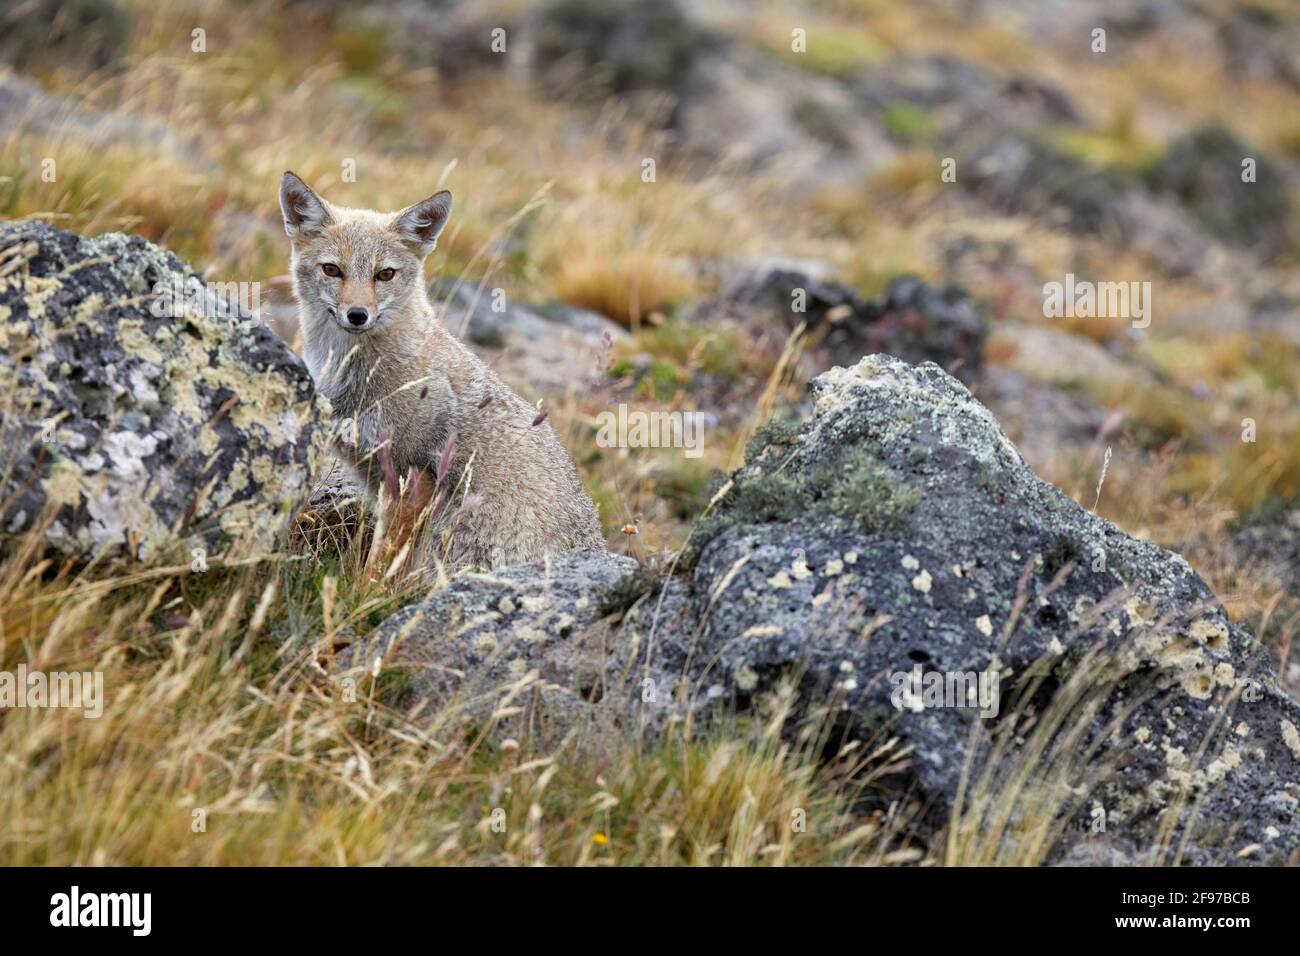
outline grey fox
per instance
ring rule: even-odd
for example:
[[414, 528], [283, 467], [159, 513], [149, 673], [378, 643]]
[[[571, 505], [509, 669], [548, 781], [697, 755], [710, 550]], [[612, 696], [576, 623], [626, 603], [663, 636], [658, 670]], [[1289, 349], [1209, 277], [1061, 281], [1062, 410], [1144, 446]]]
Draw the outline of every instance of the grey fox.
[[422, 263], [435, 246], [451, 212], [451, 194], [444, 190], [395, 214], [339, 207], [321, 200], [295, 173], [284, 172], [279, 196], [285, 230], [292, 243], [292, 273], [305, 357], [315, 382], [334, 407], [337, 449], [375, 496], [400, 485], [434, 497], [435, 527], [451, 531], [451, 560], [455, 565], [487, 568], [536, 560], [552, 552], [578, 547], [605, 550], [597, 511], [549, 423], [438, 322], [426, 294]]

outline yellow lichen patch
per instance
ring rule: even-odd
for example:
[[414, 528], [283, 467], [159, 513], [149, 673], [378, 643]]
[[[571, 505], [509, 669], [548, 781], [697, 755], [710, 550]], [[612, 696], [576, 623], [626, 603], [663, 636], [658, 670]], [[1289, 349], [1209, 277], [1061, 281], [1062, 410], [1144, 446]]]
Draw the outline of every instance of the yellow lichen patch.
[[1203, 773], [1201, 782], [1209, 784], [1216, 784], [1221, 782], [1227, 775], [1229, 771], [1237, 768], [1241, 765], [1242, 759], [1240, 754], [1231, 744], [1224, 747], [1223, 752], [1206, 767]]
[[775, 574], [767, 579], [767, 583], [774, 588], [787, 588], [791, 587], [793, 582], [790, 577], [784, 570], [780, 570]]
[[93, 292], [79, 303], [74, 313], [74, 317], [77, 322], [89, 324], [93, 318], [101, 313], [104, 308], [104, 299], [98, 292]]
[[[1202, 769], [1193, 769], [1190, 760], [1181, 748], [1176, 748], [1168, 745], [1164, 746], [1169, 782], [1181, 789], [1187, 791], [1199, 790], [1222, 782], [1231, 771], [1240, 767], [1242, 763], [1242, 756], [1236, 748], [1230, 744], [1225, 746], [1220, 754], [1213, 759]], [[1161, 789], [1153, 783], [1154, 790]]]
[[139, 358], [158, 365], [163, 365], [165, 361], [164, 355], [156, 346], [146, 331], [141, 320], [123, 318], [117, 324], [119, 342], [126, 351]]
[[238, 461], [231, 468], [225, 481], [220, 487], [217, 504], [225, 504], [231, 501], [241, 491], [248, 487], [248, 466], [242, 461]]
[[1202, 648], [1181, 635], [1176, 635], [1166, 641], [1154, 656], [1161, 665], [1177, 668], [1200, 668], [1205, 662], [1204, 652]]
[[45, 492], [47, 502], [54, 507], [67, 505], [74, 506], [79, 505], [85, 480], [85, 475], [81, 468], [71, 460], [64, 459], [56, 462], [52, 468], [48, 477], [42, 480], [41, 484]]
[[42, 277], [25, 275], [23, 285], [23, 297], [29, 316], [36, 321], [44, 317], [46, 302], [62, 287], [62, 283], [55, 277]]
[[1155, 609], [1135, 595], [1125, 603], [1124, 609], [1128, 616], [1130, 626], [1137, 626], [1149, 624], [1155, 617]]
[[254, 480], [263, 486], [271, 484], [275, 476], [275, 467], [273, 462], [268, 456], [258, 455], [253, 460], [251, 469]]
[[1227, 624], [1217, 617], [1205, 616], [1193, 622], [1189, 628], [1190, 635], [1195, 639], [1204, 643], [1212, 649], [1226, 652], [1229, 648], [1229, 632]]
[[1214, 676], [1209, 672], [1196, 672], [1184, 674], [1181, 678], [1180, 683], [1188, 696], [1200, 700], [1208, 699], [1212, 694], [1214, 687]]
[[751, 691], [757, 686], [758, 680], [758, 674], [753, 668], [747, 665], [743, 665], [735, 674], [735, 679], [738, 689], [746, 692]]
[[1283, 718], [1280, 723], [1283, 740], [1296, 759], [1300, 761], [1300, 732], [1293, 723]]
[[531, 644], [537, 644], [544, 643], [549, 640], [549, 635], [543, 630], [529, 626], [520, 626], [515, 629], [515, 633], [517, 637], [526, 643]]
[[1235, 686], [1235, 671], [1231, 664], [1222, 662], [1215, 666], [1214, 674], [1215, 680], [1218, 685], [1230, 688]]

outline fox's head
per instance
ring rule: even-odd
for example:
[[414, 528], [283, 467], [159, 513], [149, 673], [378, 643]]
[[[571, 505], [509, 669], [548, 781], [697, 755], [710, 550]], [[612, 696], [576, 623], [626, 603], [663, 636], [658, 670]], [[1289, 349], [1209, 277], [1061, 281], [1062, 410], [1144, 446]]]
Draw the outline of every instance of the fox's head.
[[445, 189], [395, 214], [339, 207], [325, 202], [291, 171], [283, 173], [279, 196], [285, 230], [292, 243], [292, 271], [306, 336], [330, 323], [347, 332], [358, 336], [382, 325], [386, 317], [405, 313], [407, 306], [424, 301], [423, 261], [434, 248], [451, 212], [452, 194]]

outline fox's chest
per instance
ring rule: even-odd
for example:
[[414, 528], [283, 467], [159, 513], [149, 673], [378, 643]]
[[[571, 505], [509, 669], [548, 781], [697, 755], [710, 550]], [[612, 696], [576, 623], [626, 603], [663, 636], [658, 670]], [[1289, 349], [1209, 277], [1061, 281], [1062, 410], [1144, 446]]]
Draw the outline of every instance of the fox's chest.
[[428, 445], [436, 443], [451, 430], [458, 399], [446, 376], [434, 370], [425, 370], [395, 356], [355, 354], [335, 367], [328, 358], [314, 357], [308, 351], [308, 364], [318, 388], [330, 401], [335, 421], [347, 421], [361, 448], [372, 448], [385, 441], [402, 450], [403, 455], [418, 458], [428, 454]]

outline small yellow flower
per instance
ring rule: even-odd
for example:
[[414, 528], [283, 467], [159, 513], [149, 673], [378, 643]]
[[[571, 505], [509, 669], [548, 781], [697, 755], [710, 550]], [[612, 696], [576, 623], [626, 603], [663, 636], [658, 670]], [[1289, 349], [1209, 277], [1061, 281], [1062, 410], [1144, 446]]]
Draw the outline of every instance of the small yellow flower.
[[592, 836], [592, 842], [597, 845], [602, 846], [608, 844], [608, 839], [605, 834], [598, 832]]

